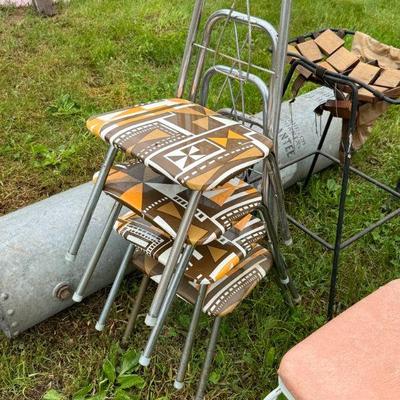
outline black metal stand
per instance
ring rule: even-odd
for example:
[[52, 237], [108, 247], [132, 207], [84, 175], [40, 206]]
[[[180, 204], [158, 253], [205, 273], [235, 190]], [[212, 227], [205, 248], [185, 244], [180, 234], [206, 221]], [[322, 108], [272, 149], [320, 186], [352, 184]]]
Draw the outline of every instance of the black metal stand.
[[[351, 110], [349, 121], [344, 120], [344, 126], [342, 138], [342, 147], [344, 158], [343, 162], [336, 158], [326, 153], [322, 149], [333, 118], [332, 112], [329, 116], [316, 151], [310, 153], [281, 166], [282, 170], [313, 155], [313, 162], [303, 185], [307, 186], [310, 180], [317, 161], [320, 156], [326, 157], [342, 167], [342, 179], [338, 210], [338, 216], [336, 228], [336, 234], [334, 243], [329, 243], [290, 215], [287, 219], [294, 225], [329, 250], [333, 251], [333, 256], [329, 297], [328, 312], [328, 320], [333, 317], [335, 310], [336, 289], [341, 251], [379, 226], [400, 215], [400, 207], [346, 240], [342, 241], [347, 191], [351, 171], [357, 175], [400, 200], [400, 192], [393, 189], [351, 166], [352, 146], [352, 137], [355, 130], [358, 105], [358, 86], [364, 87], [380, 99], [392, 104], [400, 104], [400, 101], [392, 99], [383, 95], [364, 83], [341, 74], [331, 72], [319, 66], [296, 54], [288, 53], [294, 59], [285, 81], [283, 92], [284, 95], [290, 83], [296, 68], [300, 65], [310, 71], [322, 85], [335, 88], [339, 85], [350, 90]], [[349, 30], [344, 32], [351, 33]]]

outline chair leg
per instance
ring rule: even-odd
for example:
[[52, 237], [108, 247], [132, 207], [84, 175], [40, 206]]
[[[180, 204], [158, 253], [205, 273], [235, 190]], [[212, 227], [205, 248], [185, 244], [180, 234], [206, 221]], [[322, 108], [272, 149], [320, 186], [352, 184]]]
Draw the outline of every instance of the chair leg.
[[187, 266], [194, 250], [194, 246], [186, 245], [184, 251], [168, 288], [156, 322], [151, 332], [145, 348], [139, 360], [139, 363], [146, 368], [150, 363], [150, 359], [154, 348], [158, 338], [164, 325], [165, 320], [167, 316], [176, 294], [178, 288]]
[[189, 203], [183, 216], [175, 239], [166, 264], [151, 305], [150, 310], [147, 315], [145, 321], [146, 325], [151, 326], [155, 326], [157, 318], [173, 274], [183, 247], [193, 218], [196, 212], [198, 203], [202, 193], [198, 191], [193, 191], [189, 200]]
[[74, 261], [76, 257], [94, 211], [98, 202], [107, 177], [118, 151], [113, 145], [110, 145], [108, 150], [97, 180], [93, 187], [85, 209], [78, 226], [69, 249], [65, 257], [67, 261], [72, 262]]
[[264, 400], [277, 400], [280, 395], [281, 393], [282, 395], [282, 391], [280, 387], [279, 387], [275, 389], [264, 398]]
[[175, 389], [180, 390], [184, 387], [184, 379], [189, 361], [195, 337], [195, 335], [201, 313], [204, 299], [207, 291], [208, 284], [201, 284], [199, 292], [196, 302], [191, 322], [185, 343], [177, 375], [174, 384]]
[[150, 281], [150, 277], [146, 274], [144, 274], [142, 280], [142, 281], [135, 299], [133, 307], [128, 320], [127, 326], [124, 333], [122, 341], [123, 344], [127, 344], [135, 325], [139, 311], [143, 298], [147, 290]]
[[[275, 157], [272, 153], [268, 158], [265, 163], [266, 172], [265, 170], [263, 175], [269, 174], [270, 179], [272, 187], [274, 191], [273, 195], [279, 219], [279, 227], [281, 231], [283, 241], [285, 245], [289, 246], [293, 243], [290, 231], [285, 208], [284, 197], [283, 185], [281, 180], [280, 171]], [[264, 201], [267, 201], [265, 190], [268, 188], [264, 188]]]
[[279, 242], [277, 236], [276, 231], [273, 225], [272, 218], [268, 210], [265, 206], [261, 206], [260, 210], [262, 214], [266, 227], [268, 235], [270, 241], [270, 245], [276, 268], [281, 282], [289, 291], [293, 299], [296, 304], [300, 303], [301, 297], [293, 281], [290, 276], [286, 263], [279, 249]]
[[333, 118], [333, 113], [330, 113], [327, 121], [322, 135], [318, 144], [317, 151], [314, 155], [310, 168], [303, 185], [304, 188], [307, 188], [308, 185], [313, 173], [314, 169], [319, 157], [319, 153], [318, 153], [322, 148], [324, 144], [326, 137], [332, 122]]
[[108, 218], [104, 229], [94, 252], [84, 273], [74, 294], [72, 298], [74, 302], [81, 302], [83, 298], [85, 291], [99, 260], [110, 235], [115, 221], [117, 219], [122, 207], [122, 204], [115, 202]]
[[204, 400], [204, 395], [208, 381], [209, 372], [210, 372], [211, 365], [214, 355], [222, 317], [216, 317], [213, 327], [204, 363], [196, 395], [195, 400]]
[[98, 320], [95, 327], [96, 330], [101, 331], [104, 329], [108, 315], [114, 302], [125, 274], [127, 268], [132, 259], [135, 248], [134, 244], [129, 244], [126, 252], [120, 266], [110, 291]]
[[334, 314], [334, 310], [336, 295], [337, 276], [338, 274], [340, 254], [344, 220], [345, 210], [345, 205], [346, 201], [350, 170], [350, 162], [351, 156], [350, 149], [348, 149], [345, 154], [343, 169], [342, 184], [340, 196], [338, 218], [333, 258], [330, 287], [328, 309], [327, 316], [328, 320], [332, 319]]

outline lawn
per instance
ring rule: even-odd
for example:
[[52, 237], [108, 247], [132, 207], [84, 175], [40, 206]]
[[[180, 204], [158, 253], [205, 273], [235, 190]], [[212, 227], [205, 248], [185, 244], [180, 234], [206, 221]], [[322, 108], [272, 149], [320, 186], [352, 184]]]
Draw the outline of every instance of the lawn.
[[[85, 130], [85, 121], [91, 114], [153, 99], [173, 96], [191, 10], [192, 1], [167, 0], [72, 0], [68, 5], [60, 5], [58, 15], [50, 19], [39, 18], [31, 10], [0, 10], [0, 215], [87, 181], [100, 164], [105, 146]], [[98, 400], [102, 388], [109, 387], [109, 398], [118, 399], [118, 383], [113, 384], [113, 368], [129, 364], [129, 372], [138, 375], [130, 392], [130, 399], [188, 399], [194, 391], [205, 350], [204, 343], [209, 333], [210, 321], [203, 317], [184, 392], [176, 393], [172, 387], [180, 350], [189, 321], [191, 308], [179, 302], [174, 307], [150, 368], [144, 371], [138, 368], [134, 358], [144, 344], [148, 331], [140, 323], [128, 349], [121, 349], [118, 343], [123, 331], [129, 305], [138, 287], [138, 276], [134, 275], [127, 279], [114, 308], [107, 328], [101, 335], [94, 330], [94, 322], [100, 310], [106, 291], [101, 291], [83, 302], [39, 325], [11, 341], [0, 335], [0, 400], [41, 399], [47, 391], [47, 398], [71, 398], [78, 390], [90, 392]], [[276, 384], [276, 370], [283, 354], [292, 346], [324, 323], [331, 255], [293, 229], [294, 245], [284, 251], [304, 300], [295, 310], [289, 311], [283, 303], [278, 290], [270, 280], [259, 286], [234, 315], [224, 320], [208, 393], [209, 399], [260, 399]], [[294, 0], [291, 36], [330, 26], [361, 30], [387, 43], [400, 47], [399, 22], [400, 1], [348, 0], [324, 1]], [[398, 218], [367, 236], [343, 253], [339, 283], [340, 306], [344, 309], [388, 281], [400, 276], [400, 226]], [[354, 158], [353, 163], [393, 187], [399, 178], [400, 152], [400, 114], [393, 108], [377, 122], [368, 143]], [[333, 208], [338, 197], [339, 181], [336, 168], [315, 176], [308, 194], [295, 187], [287, 191], [288, 210], [332, 239], [335, 216]], [[353, 233], [383, 214], [386, 208], [395, 206], [394, 200], [354, 178], [349, 189], [348, 212], [346, 216], [346, 235]], [[252, 13], [276, 23], [279, 13], [275, 0], [252, 0]], [[227, 7], [232, 2], [219, 0], [208, 3]], [[147, 293], [146, 304], [150, 302], [153, 293]]]

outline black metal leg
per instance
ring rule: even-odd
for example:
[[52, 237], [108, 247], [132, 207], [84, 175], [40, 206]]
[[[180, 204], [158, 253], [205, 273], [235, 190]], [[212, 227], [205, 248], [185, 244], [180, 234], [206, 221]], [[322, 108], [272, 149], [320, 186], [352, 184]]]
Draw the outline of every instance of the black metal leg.
[[308, 185], [319, 157], [319, 152], [322, 148], [323, 146], [328, 132], [333, 119], [333, 113], [330, 113], [322, 135], [319, 142], [317, 149], [317, 151], [314, 155], [309, 171], [306, 178], [304, 182], [304, 188], [307, 188]]
[[327, 317], [329, 321], [333, 318], [336, 295], [336, 289], [338, 272], [342, 238], [346, 201], [350, 170], [351, 150], [351, 144], [348, 142], [344, 144], [345, 156], [343, 168], [342, 185], [340, 196], [338, 220], [337, 223], [335, 243], [333, 257], [330, 288]]

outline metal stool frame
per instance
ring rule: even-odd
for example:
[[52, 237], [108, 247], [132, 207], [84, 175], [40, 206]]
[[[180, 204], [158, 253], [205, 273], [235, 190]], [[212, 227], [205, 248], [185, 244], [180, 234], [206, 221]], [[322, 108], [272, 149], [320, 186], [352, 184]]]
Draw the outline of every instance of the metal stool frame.
[[[341, 251], [376, 228], [400, 215], [400, 207], [380, 219], [349, 238], [342, 240], [347, 190], [351, 171], [368, 182], [400, 200], [400, 193], [357, 169], [351, 166], [352, 148], [351, 149], [352, 137], [355, 130], [358, 104], [358, 86], [365, 88], [379, 99], [390, 104], [399, 105], [400, 101], [386, 96], [363, 82], [343, 74], [332, 72], [325, 69], [297, 54], [288, 52], [288, 56], [294, 59], [285, 80], [282, 93], [282, 97], [288, 88], [297, 66], [301, 66], [314, 74], [318, 83], [330, 87], [334, 85], [341, 85], [348, 88], [351, 94], [351, 114], [348, 124], [348, 128], [342, 138], [342, 144], [344, 152], [344, 162], [326, 153], [322, 149], [334, 115], [331, 113], [324, 127], [317, 149], [280, 167], [282, 169], [286, 168], [309, 157], [313, 157], [312, 163], [303, 186], [307, 187], [319, 156], [325, 157], [342, 167], [342, 179], [338, 210], [338, 216], [334, 243], [329, 243], [290, 215], [286, 216], [290, 222], [328, 250], [333, 251], [332, 267], [327, 316], [329, 320], [334, 316], [335, 308], [336, 290], [340, 256]], [[347, 36], [355, 33], [347, 30], [342, 30]], [[310, 33], [301, 37], [307, 38], [313, 37], [314, 33]], [[298, 39], [293, 39], [288, 43], [294, 43]], [[337, 32], [340, 29], [330, 29]]]

